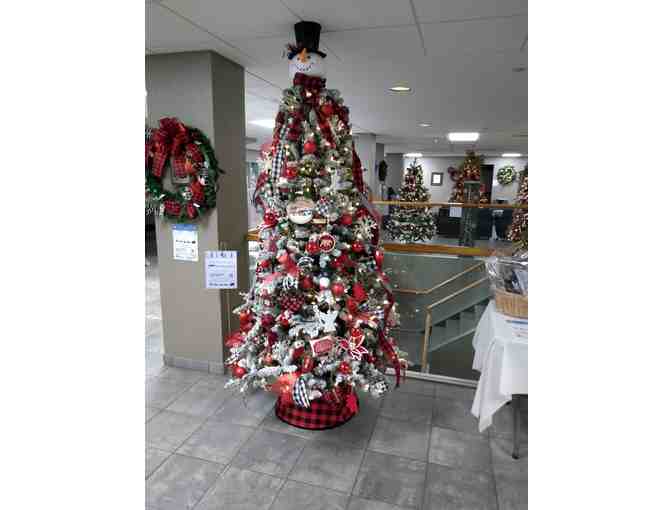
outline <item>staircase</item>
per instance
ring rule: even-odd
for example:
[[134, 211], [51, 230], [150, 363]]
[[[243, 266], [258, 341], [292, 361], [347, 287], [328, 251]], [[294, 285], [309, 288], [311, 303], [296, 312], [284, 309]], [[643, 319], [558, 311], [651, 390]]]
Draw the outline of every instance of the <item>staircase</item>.
[[[411, 370], [463, 379], [475, 380], [478, 376], [471, 368], [473, 357], [472, 339], [479, 320], [488, 303], [491, 292], [482, 261], [474, 258], [438, 257], [412, 254], [413, 260], [405, 260], [409, 255], [389, 254], [385, 262], [394, 268], [390, 277], [396, 284], [395, 295], [401, 317], [401, 328], [392, 331], [401, 349], [408, 353], [407, 359]], [[409, 264], [419, 269], [409, 274], [402, 269]], [[416, 281], [415, 287], [409, 288], [403, 284]]]

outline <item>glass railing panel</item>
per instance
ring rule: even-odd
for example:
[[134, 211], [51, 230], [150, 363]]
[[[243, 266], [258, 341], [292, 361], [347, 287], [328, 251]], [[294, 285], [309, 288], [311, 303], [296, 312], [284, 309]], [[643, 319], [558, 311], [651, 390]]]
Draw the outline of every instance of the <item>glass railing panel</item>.
[[[447, 203], [430, 203], [429, 212], [433, 216], [436, 227], [436, 234], [432, 239], [416, 240], [412, 244], [424, 246], [439, 246], [448, 247], [469, 246], [479, 249], [484, 253], [471, 253], [476, 256], [483, 256], [495, 249], [508, 249], [512, 244], [506, 239], [508, 230], [512, 222], [516, 205], [507, 203], [503, 204], [476, 204], [474, 209], [467, 204]], [[396, 205], [390, 205], [384, 201], [374, 201], [373, 205], [381, 216], [382, 220], [383, 230], [381, 238], [383, 242], [396, 244], [404, 242], [393, 238], [388, 227], [393, 210], [408, 206]], [[474, 227], [469, 240], [461, 238], [462, 224], [468, 210], [472, 211]]]

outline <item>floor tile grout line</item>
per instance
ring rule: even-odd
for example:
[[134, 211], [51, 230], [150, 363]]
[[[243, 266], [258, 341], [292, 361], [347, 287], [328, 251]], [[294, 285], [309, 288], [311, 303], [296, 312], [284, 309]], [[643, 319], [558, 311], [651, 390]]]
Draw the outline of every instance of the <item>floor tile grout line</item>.
[[[173, 452], [169, 452], [165, 450], [159, 450], [165, 452], [169, 454], [153, 469], [152, 469], [150, 473], [146, 474], [145, 479], [145, 483], [148, 483], [147, 482], [152, 475], [173, 455]], [[153, 448], [157, 450], [159, 449], [157, 448]]]
[[197, 510], [198, 505], [203, 501], [206, 496], [215, 486], [218, 480], [222, 477], [224, 473], [228, 471], [230, 467], [230, 463], [225, 465], [222, 471], [218, 475], [213, 482], [204, 492], [195, 504], [191, 506], [190, 510]]
[[287, 478], [284, 478], [282, 483], [272, 500], [271, 503], [267, 509], [272, 510], [274, 505], [285, 486], [288, 480]]

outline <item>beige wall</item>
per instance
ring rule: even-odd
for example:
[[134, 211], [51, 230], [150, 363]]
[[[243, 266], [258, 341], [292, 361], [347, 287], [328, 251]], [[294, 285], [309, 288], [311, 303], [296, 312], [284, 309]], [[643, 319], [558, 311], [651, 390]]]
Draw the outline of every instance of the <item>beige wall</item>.
[[218, 207], [198, 221], [199, 262], [177, 261], [173, 259], [171, 221], [157, 220], [157, 238], [161, 291], [164, 349], [167, 356], [214, 363], [223, 363], [222, 339], [229, 329], [229, 311], [239, 300], [237, 291], [205, 290], [204, 255], [205, 250], [230, 249], [238, 250], [238, 289], [246, 290], [248, 286], [247, 249], [244, 239], [247, 221], [245, 193], [244, 102], [244, 68], [211, 52], [188, 52], [175, 54], [153, 55], [146, 57], [146, 74], [150, 123], [155, 126], [159, 119], [166, 116], [176, 116], [186, 123], [202, 130], [211, 140], [221, 168], [227, 172], [219, 178]]

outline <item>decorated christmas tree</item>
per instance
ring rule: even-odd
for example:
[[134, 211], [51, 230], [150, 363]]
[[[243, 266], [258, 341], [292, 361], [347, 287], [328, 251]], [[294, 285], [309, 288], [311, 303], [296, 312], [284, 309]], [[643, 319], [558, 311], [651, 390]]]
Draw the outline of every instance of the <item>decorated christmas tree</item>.
[[[516, 209], [513, 218], [512, 223], [507, 234], [507, 239], [513, 242], [517, 251], [527, 251], [528, 247], [528, 209]], [[520, 182], [516, 200], [516, 204], [528, 206], [528, 172], [527, 167], [519, 175]]]
[[[403, 207], [399, 206], [392, 213], [387, 227], [391, 237], [395, 240], [399, 240], [406, 243], [411, 242], [429, 240], [433, 238], [436, 232], [436, 222], [429, 208]], [[406, 170], [403, 183], [399, 191], [399, 200], [407, 202], [428, 202], [430, 198], [428, 190], [423, 184], [423, 174], [421, 165], [415, 160]]]
[[382, 269], [383, 253], [378, 246], [380, 217], [365, 197], [361, 164], [354, 149], [348, 110], [338, 91], [325, 88], [324, 60], [326, 55], [318, 50], [320, 24], [300, 21], [295, 27], [297, 45], [288, 46], [292, 86], [283, 91], [272, 140], [257, 183], [253, 201], [264, 215], [259, 231], [261, 249], [257, 261], [255, 282], [235, 312], [239, 314], [240, 330], [233, 333], [225, 342], [231, 351], [227, 363], [233, 376], [229, 384], [244, 393], [257, 389], [268, 390], [277, 393], [276, 415], [283, 421], [302, 428], [319, 429], [336, 426], [350, 419], [358, 410], [357, 390], [380, 396], [390, 388], [384, 374], [387, 364], [395, 367], [397, 385], [406, 362], [389, 333], [398, 318], [392, 293]]
[[[453, 202], [465, 202], [465, 192], [464, 185], [465, 181], [480, 181], [481, 175], [482, 156], [477, 156], [473, 150], [467, 151], [465, 159], [460, 166], [457, 179], [450, 200]], [[482, 197], [483, 195], [483, 190], [479, 187], [479, 197]]]

